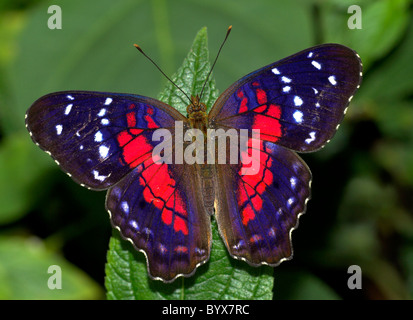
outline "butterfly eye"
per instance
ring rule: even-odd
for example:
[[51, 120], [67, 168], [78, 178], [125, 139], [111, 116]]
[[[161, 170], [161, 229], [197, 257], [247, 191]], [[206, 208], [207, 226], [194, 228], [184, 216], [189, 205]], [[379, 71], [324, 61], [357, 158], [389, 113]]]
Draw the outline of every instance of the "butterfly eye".
[[204, 103], [200, 103], [200, 111], [206, 112], [207, 110], [207, 108], [205, 104]]

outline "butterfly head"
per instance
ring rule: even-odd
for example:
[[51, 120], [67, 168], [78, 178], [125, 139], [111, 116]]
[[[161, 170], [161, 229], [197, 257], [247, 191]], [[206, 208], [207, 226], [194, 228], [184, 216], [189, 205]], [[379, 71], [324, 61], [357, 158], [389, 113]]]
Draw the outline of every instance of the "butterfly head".
[[190, 103], [187, 107], [188, 118], [189, 117], [192, 115], [196, 115], [200, 112], [206, 113], [206, 106], [204, 103], [200, 102], [200, 98], [197, 94], [197, 96], [191, 96], [191, 105]]

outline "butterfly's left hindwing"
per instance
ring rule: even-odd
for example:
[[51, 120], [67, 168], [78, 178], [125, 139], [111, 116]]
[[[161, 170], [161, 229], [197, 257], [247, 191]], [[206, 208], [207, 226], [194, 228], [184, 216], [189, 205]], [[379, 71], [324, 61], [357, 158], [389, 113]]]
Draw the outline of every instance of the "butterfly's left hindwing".
[[311, 172], [303, 161], [293, 152], [270, 142], [260, 141], [257, 147], [248, 144], [253, 155], [256, 150], [256, 156], [251, 158], [257, 167], [254, 174], [243, 174], [242, 170], [250, 168], [250, 165], [241, 164], [233, 164], [217, 165], [217, 174], [220, 191], [217, 197], [217, 205], [216, 216], [220, 232], [230, 254], [234, 257], [246, 261], [252, 265], [268, 264], [274, 266], [292, 257], [291, 232], [297, 225], [300, 214], [304, 213], [310, 196]]
[[94, 92], [70, 91], [54, 93], [44, 96], [35, 102], [28, 111], [26, 115], [26, 125], [34, 142], [54, 158], [61, 168], [71, 176], [73, 180], [89, 188], [99, 190], [106, 189], [117, 182], [135, 167], [151, 156], [153, 147], [152, 134], [157, 128], [173, 128], [176, 120], [186, 121], [185, 117], [175, 110], [162, 102], [142, 96]]

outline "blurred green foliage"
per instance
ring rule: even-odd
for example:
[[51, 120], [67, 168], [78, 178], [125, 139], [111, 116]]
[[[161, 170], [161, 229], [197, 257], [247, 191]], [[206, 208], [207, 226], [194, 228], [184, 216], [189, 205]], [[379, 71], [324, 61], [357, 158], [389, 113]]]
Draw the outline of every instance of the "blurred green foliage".
[[[220, 92], [247, 73], [317, 43], [336, 42], [349, 46], [359, 52], [364, 64], [364, 79], [335, 138], [320, 152], [303, 155], [313, 172], [313, 197], [293, 237], [295, 258], [274, 269], [274, 299], [411, 299], [413, 295], [413, 121], [413, 36], [412, 1], [406, 0], [255, 1], [239, 0], [198, 0], [43, 1], [2, 1], [0, 10], [0, 299], [97, 299], [105, 297], [104, 269], [111, 230], [104, 206], [104, 193], [91, 192], [78, 186], [59, 170], [52, 160], [32, 143], [24, 125], [24, 113], [36, 99], [49, 92], [76, 89], [136, 93], [156, 98], [165, 81], [149, 62], [137, 53], [131, 44], [139, 43], [152, 58], [159, 63], [167, 74], [174, 73], [186, 55], [197, 32], [205, 25], [208, 29], [210, 56], [217, 51], [228, 25], [233, 24], [233, 31], [214, 70], [216, 85]], [[49, 30], [47, 8], [53, 4], [61, 5], [63, 15], [62, 30]], [[63, 290], [50, 290], [47, 286], [49, 265], [62, 266]], [[347, 8], [355, 2], [362, 8], [362, 29], [349, 30]], [[349, 290], [347, 268], [358, 264], [363, 272], [362, 290]]]

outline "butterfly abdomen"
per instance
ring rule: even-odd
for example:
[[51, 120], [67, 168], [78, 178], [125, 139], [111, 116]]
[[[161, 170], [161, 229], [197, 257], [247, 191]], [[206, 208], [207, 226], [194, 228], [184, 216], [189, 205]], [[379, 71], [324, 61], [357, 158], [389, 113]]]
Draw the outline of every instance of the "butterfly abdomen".
[[199, 166], [200, 170], [201, 185], [201, 189], [204, 206], [209, 215], [211, 215], [214, 213], [215, 193], [215, 169], [214, 165], [208, 164], [203, 164]]

